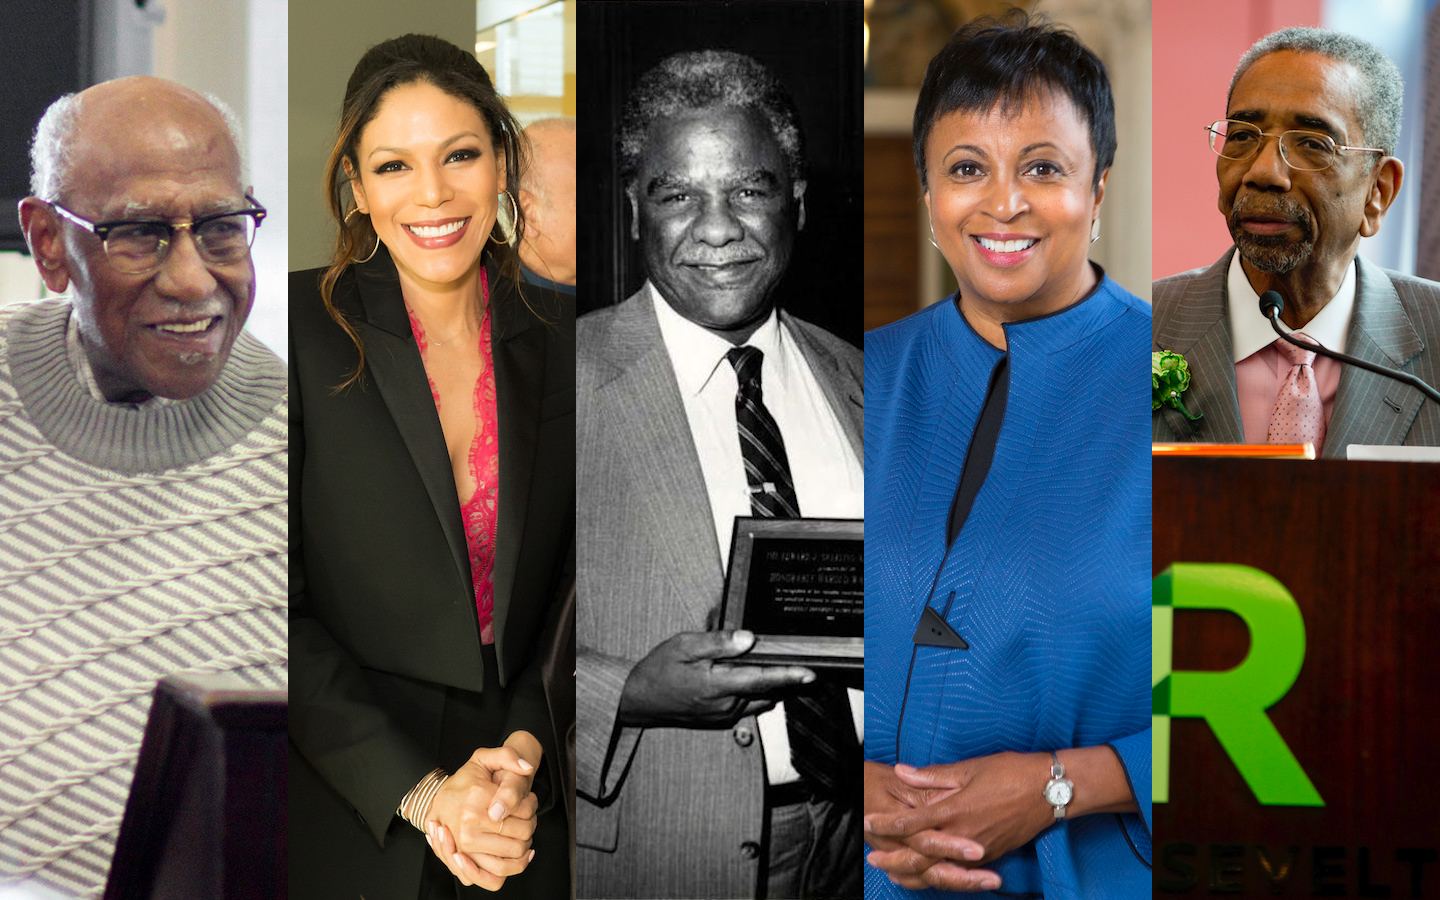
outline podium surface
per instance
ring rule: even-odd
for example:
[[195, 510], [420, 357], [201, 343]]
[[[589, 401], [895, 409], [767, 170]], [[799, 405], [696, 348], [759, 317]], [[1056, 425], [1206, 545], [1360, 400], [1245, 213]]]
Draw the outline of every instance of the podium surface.
[[[1154, 503], [1156, 779], [1154, 885], [1155, 896], [1273, 896], [1440, 897], [1440, 571], [1440, 466], [1404, 463], [1158, 458], [1154, 461]], [[1208, 674], [1243, 667], [1246, 675], [1224, 680]], [[1277, 736], [1294, 761], [1274, 746]]]
[[286, 896], [286, 815], [287, 721], [285, 692], [249, 689], [229, 675], [188, 675], [163, 678], [157, 686], [104, 897], [108, 900], [270, 900]]

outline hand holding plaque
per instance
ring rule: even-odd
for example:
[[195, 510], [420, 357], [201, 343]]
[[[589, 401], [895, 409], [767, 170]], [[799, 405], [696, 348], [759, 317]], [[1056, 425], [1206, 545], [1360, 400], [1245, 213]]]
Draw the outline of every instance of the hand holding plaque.
[[633, 667], [623, 689], [618, 714], [621, 724], [633, 727], [672, 727], [695, 728], [727, 727], [744, 716], [757, 714], [773, 706], [782, 691], [815, 681], [815, 673], [805, 668], [754, 665], [746, 654], [754, 644], [755, 636], [745, 631], [682, 632], [656, 646]]
[[750, 664], [853, 668], [863, 668], [863, 609], [864, 587], [863, 520], [751, 518], [737, 516], [725, 588], [722, 628], [751, 630], [756, 636], [755, 646], [743, 659]]

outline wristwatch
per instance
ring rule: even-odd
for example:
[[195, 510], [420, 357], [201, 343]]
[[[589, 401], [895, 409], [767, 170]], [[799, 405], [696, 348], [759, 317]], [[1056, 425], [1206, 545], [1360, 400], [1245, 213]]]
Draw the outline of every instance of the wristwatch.
[[1052, 751], [1052, 757], [1051, 778], [1046, 784], [1043, 791], [1043, 796], [1052, 806], [1054, 810], [1054, 819], [1059, 820], [1065, 818], [1066, 808], [1073, 798], [1073, 782], [1064, 777], [1064, 766], [1059, 760], [1057, 754]]

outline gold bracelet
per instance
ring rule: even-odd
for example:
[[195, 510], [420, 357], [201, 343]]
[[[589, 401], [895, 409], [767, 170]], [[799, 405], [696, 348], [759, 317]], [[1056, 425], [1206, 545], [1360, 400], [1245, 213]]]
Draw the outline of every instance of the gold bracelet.
[[397, 811], [400, 816], [421, 832], [425, 831], [424, 817], [432, 801], [449, 776], [442, 768], [436, 768], [429, 773], [403, 798]]

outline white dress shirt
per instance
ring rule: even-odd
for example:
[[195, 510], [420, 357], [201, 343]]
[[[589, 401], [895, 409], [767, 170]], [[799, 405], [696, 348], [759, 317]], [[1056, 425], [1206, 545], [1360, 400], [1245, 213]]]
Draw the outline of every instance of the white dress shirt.
[[[783, 439], [801, 513], [806, 518], [863, 518], [863, 469], [829, 401], [791, 335], [773, 312], [745, 343], [763, 352], [761, 383], [763, 403], [778, 425]], [[749, 487], [740, 446], [735, 411], [738, 380], [726, 354], [737, 345], [680, 316], [649, 282], [645, 294], [654, 305], [662, 337], [674, 371], [705, 482], [722, 566], [728, 564], [735, 517], [752, 515]], [[800, 779], [792, 765], [782, 703], [758, 717], [770, 784], [783, 784]], [[863, 742], [863, 693], [852, 689], [848, 692], [856, 733]]]
[[[1259, 298], [1244, 272], [1239, 252], [1233, 254], [1227, 275], [1228, 316], [1232, 341], [1232, 360], [1237, 363], [1273, 343], [1277, 338], [1268, 320], [1259, 311]], [[1356, 299], [1356, 266], [1352, 263], [1348, 268], [1336, 295], [1327, 302], [1312, 320], [1299, 329], [1326, 348], [1339, 352], [1346, 352], [1346, 341]], [[1298, 329], [1292, 329], [1281, 320], [1281, 327], [1288, 333]]]

